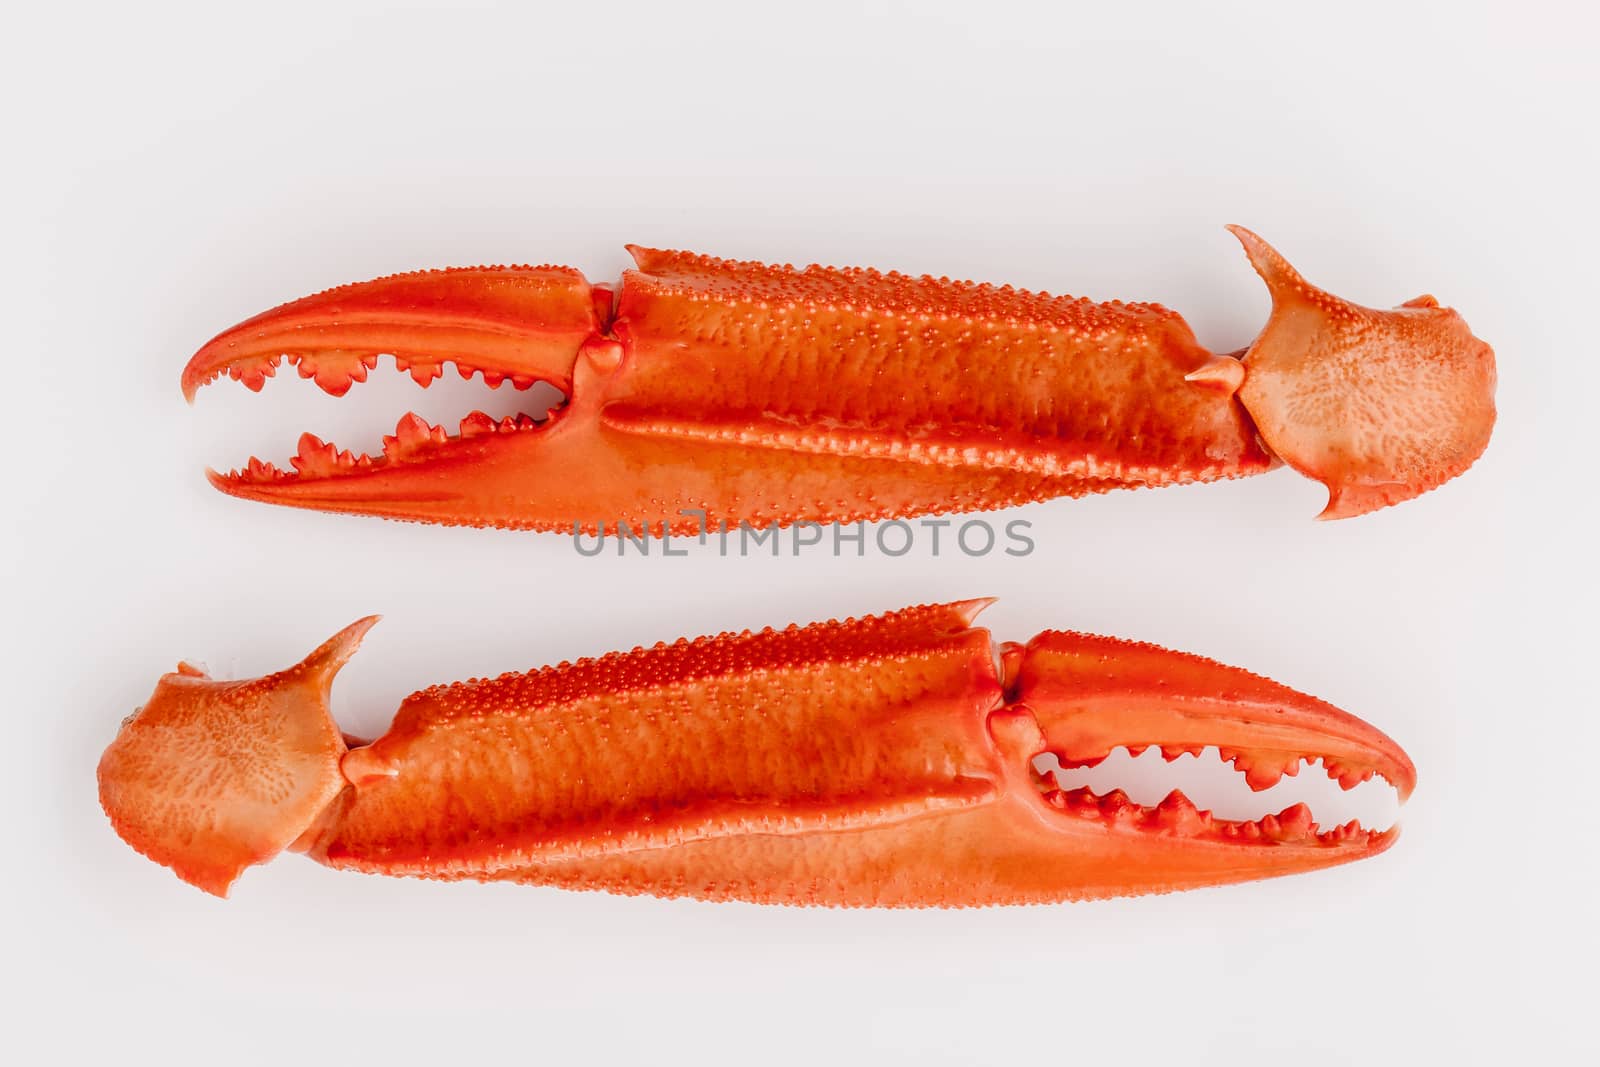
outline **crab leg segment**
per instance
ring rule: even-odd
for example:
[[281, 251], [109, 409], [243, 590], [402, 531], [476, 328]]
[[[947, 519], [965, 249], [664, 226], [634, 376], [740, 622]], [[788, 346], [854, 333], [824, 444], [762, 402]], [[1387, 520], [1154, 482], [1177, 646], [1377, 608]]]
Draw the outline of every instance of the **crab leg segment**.
[[345, 628], [296, 666], [259, 679], [217, 682], [186, 662], [162, 678], [151, 701], [128, 719], [99, 765], [100, 799], [117, 832], [137, 850], [208, 892], [224, 895], [242, 868], [270, 859], [292, 843], [346, 787], [339, 765], [347, 747], [326, 706], [331, 681], [377, 619], [371, 616]]
[[258, 389], [285, 355], [327, 391], [342, 394], [387, 352], [426, 386], [448, 361], [490, 383], [551, 381], [569, 398], [546, 422], [470, 414], [455, 431], [407, 415], [378, 456], [361, 456], [306, 438], [290, 470], [253, 460], [243, 471], [212, 475], [221, 490], [257, 500], [442, 523], [593, 532], [602, 524], [690, 532], [700, 520], [763, 525], [856, 520], [999, 507], [1058, 496], [1237, 477], [1271, 469], [1280, 457], [1331, 487], [1330, 514], [1352, 514], [1421, 492], [1462, 471], [1483, 448], [1493, 419], [1493, 356], [1452, 311], [1412, 304], [1391, 313], [1362, 309], [1310, 287], [1254, 234], [1237, 230], [1274, 295], [1273, 320], [1242, 360], [1203, 349], [1182, 317], [1155, 304], [1102, 303], [994, 286], [857, 269], [772, 266], [639, 247], [615, 294], [567, 268], [484, 268], [403, 275], [336, 289], [271, 310], [218, 336], [191, 359], [182, 379], [186, 396], [224, 373]]
[[[1252, 769], [1282, 757], [1322, 758], [1341, 778], [1380, 774], [1408, 794], [1415, 776], [1403, 752], [1378, 731], [1326, 704], [1230, 667], [1113, 639], [1051, 633], [1005, 650], [999, 672], [987, 632], [970, 624], [983, 601], [916, 608], [845, 622], [683, 641], [501, 678], [434, 687], [408, 697], [385, 736], [346, 752], [325, 711], [326, 674], [302, 669], [243, 684], [169, 674], [108, 750], [100, 768], [102, 802], [126, 841], [200, 887], [222, 894], [242, 869], [288, 844], [329, 866], [429, 878], [505, 880], [653, 895], [855, 906], [960, 906], [1078, 899], [1216, 885], [1328, 866], [1381, 852], [1395, 837], [1353, 825], [1319, 832], [1302, 805], [1250, 823], [1214, 819], [1176, 792], [1155, 807], [1049, 787], [1032, 768], [1035, 757], [1054, 751], [1066, 762], [1094, 761], [1118, 745], [1222, 745]], [[302, 734], [249, 733], [252, 713], [280, 724], [284, 707], [298, 708]], [[279, 772], [278, 759], [315, 765], [311, 776]], [[250, 848], [228, 847], [234, 828], [252, 833]], [[216, 703], [220, 730], [200, 712], [208, 699]], [[320, 723], [315, 744], [298, 739]]]

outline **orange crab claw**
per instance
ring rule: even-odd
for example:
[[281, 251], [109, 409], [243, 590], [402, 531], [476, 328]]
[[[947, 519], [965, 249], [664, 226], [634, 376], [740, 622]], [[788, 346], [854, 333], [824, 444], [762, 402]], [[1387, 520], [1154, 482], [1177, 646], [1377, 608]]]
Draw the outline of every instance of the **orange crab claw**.
[[[1378, 731], [1326, 704], [1249, 674], [1193, 657], [1106, 638], [1049, 633], [999, 655], [973, 619], [987, 600], [913, 608], [862, 619], [682, 641], [521, 674], [433, 687], [407, 697], [387, 734], [343, 755], [321, 694], [280, 676], [249, 683], [182, 682], [180, 711], [164, 711], [170, 675], [147, 710], [127, 724], [101, 764], [101, 794], [118, 834], [201, 888], [221, 892], [244, 864], [265, 859], [289, 843], [328, 866], [395, 875], [522, 882], [664, 896], [846, 906], [966, 906], [1082, 899], [1210, 886], [1324, 867], [1379, 853], [1396, 838], [1351, 824], [1320, 831], [1302, 805], [1251, 822], [1216, 819], [1176, 792], [1156, 806], [1048, 785], [1033, 760], [1053, 751], [1065, 762], [1093, 761], [1117, 745], [1221, 745], [1256, 776], [1288, 758], [1320, 758], [1341, 781], [1380, 774], [1408, 794], [1415, 775], [1403, 752]], [[313, 751], [281, 727], [288, 704], [318, 723]]]
[[857, 269], [775, 266], [633, 247], [636, 264], [614, 293], [567, 268], [491, 268], [428, 272], [348, 286], [279, 307], [219, 335], [192, 359], [182, 378], [186, 396], [224, 373], [258, 389], [284, 356], [326, 390], [341, 395], [387, 352], [425, 387], [449, 360], [490, 384], [552, 382], [568, 399], [548, 417], [467, 415], [455, 429], [406, 415], [377, 455], [359, 455], [307, 435], [285, 469], [252, 458], [243, 470], [210, 476], [220, 490], [242, 497], [303, 507], [442, 523], [593, 532], [605, 526], [692, 533], [701, 522], [766, 526], [991, 509], [1045, 498], [1254, 475], [1284, 459], [1335, 489], [1334, 515], [1420, 492], [1465, 467], [1487, 439], [1493, 357], [1449, 311], [1364, 312], [1311, 289], [1252, 236], [1246, 242], [1276, 296], [1274, 318], [1244, 361], [1206, 351], [1180, 316], [1154, 304], [1102, 303], [994, 286]]
[[[1402, 749], [1374, 727], [1322, 701], [1236, 667], [1150, 645], [1076, 633], [1045, 632], [1026, 645], [1011, 693], [1014, 707], [1030, 712], [1043, 740], [1042, 751], [1055, 755], [1062, 768], [1095, 765], [1120, 746], [1136, 752], [1155, 746], [1168, 760], [1212, 746], [1259, 792], [1298, 772], [1302, 761], [1320, 759], [1327, 774], [1347, 790], [1377, 775], [1392, 785], [1403, 803], [1415, 788], [1416, 770]], [[1311, 869], [1383, 851], [1396, 840], [1398, 828], [1376, 833], [1350, 823], [1321, 832], [1304, 803], [1254, 821], [1217, 819], [1176, 790], [1157, 805], [1141, 807], [1118, 795], [1048, 788], [1046, 803], [1107, 833], [1106, 849], [1122, 849], [1141, 884], [1157, 890], [1226, 881], [1243, 851], [1256, 877]]]
[[[694, 532], [700, 522], [759, 525], [867, 519], [989, 507], [1105, 489], [1230, 477], [1271, 467], [1237, 399], [1183, 382], [1209, 358], [1180, 317], [1152, 305], [1108, 305], [996, 287], [858, 270], [774, 267], [633, 247], [638, 269], [626, 272], [613, 301], [567, 271], [559, 300], [493, 305], [497, 337], [514, 330], [554, 343], [536, 376], [555, 382], [570, 398], [545, 419], [469, 415], [454, 433], [408, 414], [377, 456], [361, 456], [306, 437], [289, 470], [252, 460], [242, 471], [212, 475], [213, 484], [234, 495], [292, 505], [443, 523], [594, 532], [604, 526]], [[341, 368], [366, 367], [391, 350], [408, 365], [425, 356], [429, 335], [478, 326], [506, 278], [495, 271], [455, 271], [368, 282], [286, 305], [220, 336], [190, 362], [185, 389], [239, 366], [246, 384], [258, 384], [263, 362], [283, 355], [320, 370], [334, 352]], [[490, 344], [475, 340], [469, 364], [494, 382], [517, 372]], [[331, 391], [349, 387], [341, 371]]]

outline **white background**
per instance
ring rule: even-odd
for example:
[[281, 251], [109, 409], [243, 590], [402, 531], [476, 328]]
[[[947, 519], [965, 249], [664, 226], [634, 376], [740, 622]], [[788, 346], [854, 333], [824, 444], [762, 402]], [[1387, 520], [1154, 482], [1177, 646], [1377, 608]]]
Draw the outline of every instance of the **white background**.
[[[729, 4], [512, 5], [40, 5], [8, 16], [0, 68], [4, 102], [5, 580], [5, 1026], [0, 1045], [150, 1062], [706, 1062], [1367, 1062], [1593, 1049], [1595, 923], [1593, 433], [1596, 390], [1593, 16], [1581, 5], [1285, 5]], [[984, 619], [1004, 639], [1056, 625], [1137, 637], [1247, 666], [1354, 710], [1405, 744], [1422, 772], [1399, 845], [1382, 858], [1310, 876], [1174, 896], [1044, 908], [915, 913], [805, 911], [357, 877], [288, 856], [247, 874], [227, 902], [191, 890], [117, 841], [95, 803], [94, 764], [119, 721], [180, 656], [244, 677], [281, 667], [360, 614], [387, 615], [334, 691], [345, 727], [375, 733], [405, 693], [423, 685], [721, 629], [811, 620], [983, 593], [1003, 598]], [[1485, 459], [1441, 492], [1364, 519], [1317, 524], [1322, 490], [1286, 471], [1237, 483], [1034, 505], [1032, 557], [579, 559], [565, 538], [422, 527], [254, 506], [210, 491], [201, 467], [288, 457], [302, 428], [369, 448], [407, 407], [455, 418], [482, 392], [422, 394], [388, 367], [340, 403], [282, 378], [257, 397], [225, 382], [185, 408], [177, 372], [198, 343], [245, 315], [328, 285], [426, 265], [550, 260], [613, 279], [630, 241], [773, 261], [855, 263], [1169, 304], [1216, 350], [1245, 345], [1266, 316], [1266, 295], [1222, 224], [1256, 227], [1319, 285], [1385, 307], [1428, 290], [1458, 308], [1499, 353], [1501, 422]]]

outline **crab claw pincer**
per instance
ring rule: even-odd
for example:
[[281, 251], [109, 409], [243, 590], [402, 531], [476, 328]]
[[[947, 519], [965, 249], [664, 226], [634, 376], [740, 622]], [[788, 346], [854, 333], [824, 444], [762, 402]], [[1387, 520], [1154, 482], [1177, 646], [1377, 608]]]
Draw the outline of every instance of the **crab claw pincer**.
[[163, 678], [149, 704], [128, 720], [100, 763], [100, 797], [115, 830], [133, 847], [204, 890], [223, 895], [243, 868], [291, 847], [332, 868], [446, 879], [502, 880], [653, 895], [838, 906], [967, 906], [1071, 900], [1212, 886], [1320, 868], [1373, 855], [1391, 845], [1398, 831], [1317, 826], [1303, 804], [1254, 820], [1217, 819], [1176, 790], [1157, 805], [1054, 786], [1033, 765], [1046, 752], [1068, 766], [1097, 761], [1118, 746], [1158, 746], [1171, 755], [1214, 744], [1260, 789], [1303, 758], [1317, 758], [1346, 787], [1378, 774], [1407, 796], [1416, 775], [1403, 751], [1376, 729], [1327, 704], [1243, 671], [1152, 646], [1056, 631], [996, 652], [973, 619], [986, 600], [914, 608], [852, 620], [681, 641], [518, 674], [432, 687], [407, 697], [385, 736], [348, 750], [327, 709], [327, 683], [372, 620], [349, 627], [296, 668], [249, 682], [215, 682], [187, 669]]

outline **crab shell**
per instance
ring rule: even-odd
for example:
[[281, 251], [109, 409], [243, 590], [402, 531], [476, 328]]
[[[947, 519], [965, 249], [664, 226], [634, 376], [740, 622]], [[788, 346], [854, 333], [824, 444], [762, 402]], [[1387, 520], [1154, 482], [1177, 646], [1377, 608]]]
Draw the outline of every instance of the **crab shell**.
[[1494, 356], [1456, 313], [1422, 297], [1389, 311], [1360, 307], [1311, 286], [1256, 235], [1233, 227], [1274, 299], [1270, 322], [1241, 358], [1206, 351], [1180, 316], [1155, 304], [1104, 303], [996, 286], [858, 269], [775, 266], [633, 247], [636, 264], [613, 291], [566, 267], [484, 267], [398, 275], [330, 290], [263, 313], [217, 336], [191, 359], [182, 378], [186, 397], [224, 373], [258, 390], [286, 357], [327, 392], [343, 395], [387, 352], [423, 386], [438, 378], [446, 361], [493, 386], [552, 383], [566, 399], [546, 417], [467, 415], [455, 433], [408, 413], [377, 455], [358, 455], [306, 434], [287, 469], [252, 458], [241, 471], [210, 475], [215, 486], [236, 496], [300, 507], [439, 523], [593, 532], [606, 528], [690, 533], [709, 525], [847, 522], [1002, 507], [1061, 496], [1231, 478], [1265, 472], [1283, 461], [1329, 487], [1328, 518], [1355, 515], [1420, 494], [1463, 472], [1484, 449], [1494, 422]]
[[1177, 890], [1307, 871], [1374, 855], [1391, 845], [1399, 831], [1317, 826], [1303, 803], [1250, 822], [1215, 818], [1175, 791], [1156, 806], [1137, 805], [1120, 791], [1061, 790], [1034, 767], [1049, 752], [1066, 768], [1096, 763], [1117, 746], [1158, 746], [1169, 759], [1213, 744], [1259, 790], [1314, 758], [1347, 788], [1378, 774], [1408, 796], [1416, 774], [1404, 751], [1376, 729], [1326, 703], [1245, 671], [1149, 645], [1054, 630], [998, 649], [972, 620], [987, 600], [912, 608], [853, 620], [679, 641], [530, 672], [432, 687], [406, 698], [386, 735], [350, 749], [326, 710], [329, 682], [374, 620], [356, 622], [292, 669], [248, 682], [211, 681], [188, 668], [162, 678], [149, 702], [125, 723], [99, 764], [100, 799], [119, 836], [202, 890], [224, 895], [243, 869], [291, 847], [330, 867], [427, 878], [496, 880], [716, 900], [855, 906], [960, 906], [1058, 901]]

